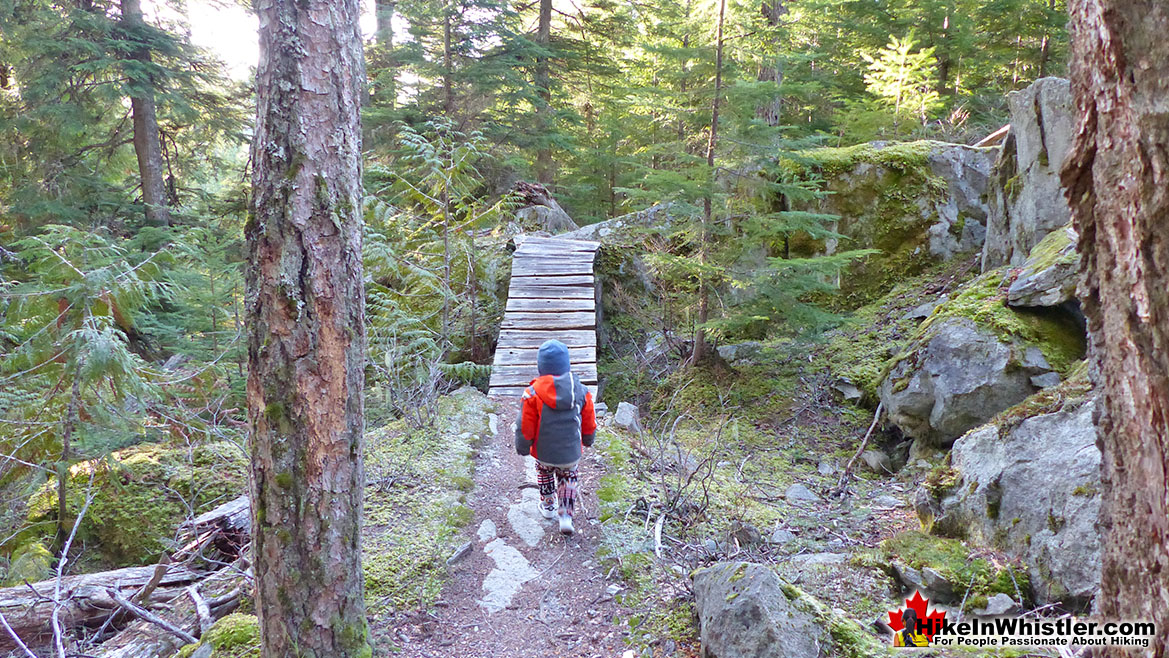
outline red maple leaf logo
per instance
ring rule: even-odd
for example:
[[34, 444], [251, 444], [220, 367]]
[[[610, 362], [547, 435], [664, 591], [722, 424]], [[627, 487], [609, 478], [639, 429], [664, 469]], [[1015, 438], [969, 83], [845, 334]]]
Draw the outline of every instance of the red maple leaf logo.
[[[906, 607], [915, 610], [918, 619], [922, 622], [920, 626], [922, 632], [931, 642], [936, 632], [941, 629], [942, 623], [946, 616], [946, 612], [937, 610], [929, 611], [929, 600], [922, 597], [919, 591], [915, 591], [913, 597], [905, 600]], [[902, 614], [905, 608], [901, 608], [889, 612], [889, 626], [895, 632], [902, 630], [904, 626], [902, 619]]]

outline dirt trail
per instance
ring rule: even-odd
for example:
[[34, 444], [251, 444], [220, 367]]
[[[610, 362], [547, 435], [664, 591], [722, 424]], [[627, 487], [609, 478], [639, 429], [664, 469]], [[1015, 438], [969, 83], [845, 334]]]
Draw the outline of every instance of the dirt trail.
[[617, 608], [603, 569], [595, 554], [600, 538], [595, 489], [604, 469], [595, 452], [587, 449], [581, 469], [581, 491], [575, 516], [576, 534], [568, 539], [558, 534], [555, 521], [542, 519], [537, 506], [538, 493], [534, 487], [519, 488], [523, 483], [535, 484], [534, 460], [514, 454], [512, 427], [518, 407], [517, 398], [494, 398], [499, 410], [494, 437], [483, 445], [476, 460], [475, 487], [467, 499], [476, 519], [467, 527], [466, 536], [473, 550], [450, 567], [450, 575], [434, 614], [428, 614], [409, 630], [400, 627], [395, 642], [402, 650], [396, 655], [423, 658], [518, 658], [555, 656], [592, 657], [620, 656], [624, 648], [621, 630], [611, 624]]

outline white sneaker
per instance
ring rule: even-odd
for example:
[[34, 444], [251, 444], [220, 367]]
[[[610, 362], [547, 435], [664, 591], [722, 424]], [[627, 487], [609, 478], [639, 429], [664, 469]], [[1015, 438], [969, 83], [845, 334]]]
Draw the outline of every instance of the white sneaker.
[[562, 535], [573, 535], [575, 531], [573, 524], [572, 517], [567, 515], [559, 515], [559, 530]]
[[541, 500], [539, 505], [542, 516], [546, 519], [550, 520], [556, 518], [557, 514], [557, 502], [554, 497], [549, 503]]

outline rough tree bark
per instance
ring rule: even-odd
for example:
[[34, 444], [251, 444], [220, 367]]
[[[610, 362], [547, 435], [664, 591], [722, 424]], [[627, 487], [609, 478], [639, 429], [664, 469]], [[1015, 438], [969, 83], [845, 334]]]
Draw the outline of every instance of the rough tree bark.
[[370, 648], [364, 604], [360, 546], [363, 481], [364, 292], [361, 253], [361, 140], [359, 110], [364, 74], [358, 0], [259, 0], [255, 6], [260, 19], [260, 61], [257, 76], [257, 120], [252, 149], [253, 208], [245, 231], [249, 247], [247, 306], [249, 376], [247, 384], [252, 469], [253, 551], [258, 609], [264, 658], [369, 656]]
[[[129, 73], [131, 84], [131, 103], [134, 145], [140, 176], [146, 220], [148, 224], [159, 226], [170, 225], [170, 214], [167, 205], [166, 187], [159, 129], [157, 119], [152, 75], [141, 71]], [[121, 0], [122, 21], [128, 31], [141, 31], [144, 26], [140, 0]], [[138, 47], [133, 50], [131, 57], [141, 64], [150, 65], [151, 56], [148, 48]]]
[[[1104, 472], [1104, 500], [1100, 523], [1105, 539], [1099, 613], [1105, 618], [1154, 620], [1160, 624], [1155, 646], [1147, 655], [1164, 656], [1169, 638], [1169, 469], [1169, 39], [1169, 5], [1159, 0], [1075, 0], [1071, 4], [1072, 87], [1081, 116], [1075, 141], [1061, 173], [1078, 233], [1084, 276], [1081, 294], [1105, 405], [1097, 420]], [[1119, 649], [1108, 649], [1106, 655], [1130, 655]]]
[[537, 181], [546, 186], [551, 185], [553, 177], [553, 167], [551, 149], [547, 141], [552, 122], [551, 111], [551, 79], [549, 58], [547, 52], [550, 46], [552, 0], [540, 0], [539, 9], [536, 42], [544, 52], [536, 60], [535, 83], [537, 94], [541, 101], [538, 109], [540, 132], [538, 138], [541, 143], [537, 153], [536, 171]]

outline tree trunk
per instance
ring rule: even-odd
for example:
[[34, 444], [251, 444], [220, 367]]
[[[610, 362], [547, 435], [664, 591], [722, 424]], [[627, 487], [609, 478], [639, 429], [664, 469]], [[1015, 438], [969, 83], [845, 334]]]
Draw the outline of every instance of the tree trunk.
[[376, 31], [375, 36], [377, 49], [376, 74], [374, 98], [380, 103], [392, 109], [396, 102], [396, 74], [394, 58], [394, 48], [392, 24], [392, 18], [396, 10], [397, 0], [376, 0], [375, 6], [376, 22]]
[[443, 73], [442, 77], [443, 89], [443, 102], [444, 116], [453, 120], [455, 108], [453, 82], [452, 22], [451, 8], [449, 3], [444, 5], [443, 14]]
[[[707, 191], [703, 200], [703, 218], [700, 251], [700, 260], [704, 265], [708, 258], [707, 252], [709, 248], [713, 196], [716, 182], [715, 159], [718, 131], [720, 100], [722, 88], [723, 38], [723, 31], [725, 16], [726, 0], [720, 0], [716, 40], [715, 87], [712, 103], [712, 117], [706, 155], [706, 159], [709, 178]], [[698, 324], [690, 363], [696, 365], [705, 358], [707, 350], [705, 331], [701, 325], [705, 324], [709, 318], [710, 285], [706, 273], [702, 273], [698, 314]]]
[[[756, 116], [770, 126], [774, 127], [780, 124], [782, 105], [782, 97], [777, 91], [774, 97], [756, 108]], [[759, 81], [768, 82], [774, 82], [777, 86], [781, 84], [783, 79], [782, 65], [778, 56], [779, 43], [772, 43], [774, 59], [769, 63], [765, 63], [761, 66], [757, 77]], [[760, 7], [768, 28], [774, 29], [780, 25], [781, 17], [787, 13], [783, 0], [765, 0]]]
[[[1077, 229], [1084, 273], [1081, 295], [1091, 338], [1091, 351], [1104, 404], [1097, 420], [1099, 444], [1103, 453], [1104, 498], [1099, 526], [1105, 535], [1101, 591], [1097, 598], [1100, 616], [1114, 620], [1147, 620], [1160, 622], [1154, 648], [1144, 655], [1164, 656], [1169, 638], [1169, 514], [1169, 239], [1169, 117], [1164, 104], [1169, 95], [1169, 5], [1157, 0], [1077, 0], [1071, 4], [1072, 88], [1081, 116], [1077, 134], [1061, 175]], [[1118, 648], [1105, 650], [1106, 655], [1131, 655]]]
[[74, 369], [70, 395], [62, 431], [62, 445], [61, 458], [57, 468], [57, 495], [58, 499], [57, 542], [58, 548], [65, 545], [72, 525], [68, 516], [68, 508], [67, 487], [70, 469], [72, 436], [79, 422], [80, 404], [80, 392], [81, 362]]
[[[148, 73], [130, 73], [131, 105], [133, 129], [133, 142], [136, 153], [147, 223], [156, 226], [167, 226], [170, 222], [170, 214], [167, 207], [166, 186], [163, 173], [164, 169], [154, 95], [154, 81]], [[144, 26], [140, 0], [121, 0], [122, 21], [128, 31], [142, 30]], [[136, 47], [131, 54], [133, 59], [146, 64], [151, 62], [150, 51], [144, 47]]]
[[536, 174], [538, 182], [546, 186], [551, 185], [553, 177], [553, 167], [551, 149], [548, 140], [552, 126], [551, 107], [551, 85], [550, 64], [547, 52], [550, 47], [550, 38], [552, 7], [552, 0], [540, 0], [536, 43], [545, 52], [537, 57], [535, 81], [537, 94], [540, 99], [538, 114], [540, 128], [538, 138], [540, 145], [537, 153]]
[[292, 656], [334, 657], [369, 656], [370, 644], [364, 604], [361, 560], [363, 412], [365, 349], [363, 272], [362, 267], [360, 99], [364, 74], [358, 0], [261, 0], [255, 3], [260, 20], [261, 57], [257, 74], [257, 119], [252, 149], [253, 207], [245, 229], [249, 250], [246, 322], [249, 328], [247, 393], [252, 470], [251, 486], [257, 607], [265, 658]]

